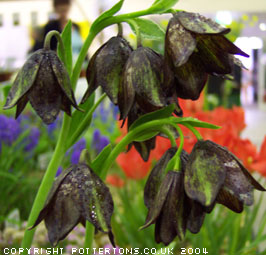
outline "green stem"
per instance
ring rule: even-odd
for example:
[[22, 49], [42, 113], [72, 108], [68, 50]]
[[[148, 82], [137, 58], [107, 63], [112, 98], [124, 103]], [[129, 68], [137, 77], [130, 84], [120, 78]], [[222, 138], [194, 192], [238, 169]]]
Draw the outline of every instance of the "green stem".
[[102, 179], [105, 179], [107, 174], [108, 169], [110, 168], [114, 161], [121, 152], [124, 151], [125, 147], [130, 143], [140, 134], [144, 131], [147, 130], [156, 130], [160, 131], [160, 128], [164, 125], [171, 125], [173, 124], [168, 118], [166, 119], [154, 120], [147, 123], [145, 123], [135, 128], [129, 132], [127, 134], [114, 148], [108, 157], [105, 161], [102, 167], [101, 172], [99, 175]]
[[138, 24], [132, 19], [128, 20], [125, 21], [130, 24], [134, 27], [136, 35], [136, 42], [137, 48], [142, 46], [142, 42], [140, 30]]
[[181, 129], [178, 125], [171, 125], [174, 126], [176, 128], [180, 136], [180, 143], [178, 147], [178, 149], [174, 157], [176, 160], [175, 164], [174, 169], [179, 170], [181, 169], [181, 161], [180, 157], [183, 149], [184, 143], [184, 137], [183, 133]]
[[[99, 21], [96, 19], [92, 25], [90, 29], [90, 32], [83, 45], [73, 70], [73, 75], [71, 80], [72, 84], [76, 84], [84, 61], [88, 51], [89, 47], [91, 44], [96, 35], [105, 28], [111, 25], [124, 22], [128, 19], [130, 19], [142, 16], [146, 16], [152, 14], [152, 11], [148, 9], [140, 11], [124, 14], [110, 17], [103, 20]], [[169, 10], [164, 12], [164, 13], [168, 13], [172, 11], [170, 10]]]
[[181, 124], [183, 125], [189, 129], [190, 129], [191, 132], [195, 135], [198, 140], [203, 140], [203, 138], [198, 130], [189, 124], [187, 123], [182, 124], [184, 123]]
[[48, 50], [50, 50], [50, 42], [52, 37], [55, 36], [60, 45], [60, 46], [62, 50], [63, 56], [62, 55], [63, 59], [62, 60], [65, 65], [66, 65], [67, 61], [65, 50], [65, 49], [60, 33], [57, 31], [53, 30], [51, 31], [46, 35], [44, 43], [44, 48]]
[[92, 247], [94, 235], [95, 228], [94, 227], [90, 222], [86, 221], [86, 229], [85, 236], [84, 249], [89, 248], [89, 253], [86, 254], [92, 254]]
[[176, 141], [174, 136], [167, 128], [163, 127], [162, 126], [159, 130], [166, 135], [167, 135], [171, 143], [172, 148], [173, 147], [176, 147]]
[[82, 121], [72, 136], [71, 136], [67, 145], [69, 145], [66, 147], [71, 147], [77, 140], [78, 138], [84, 130], [89, 124], [91, 120], [92, 116], [94, 112], [101, 102], [105, 99], [106, 95], [105, 92], [93, 106], [90, 111], [86, 114]]
[[95, 37], [101, 30], [96, 32], [91, 28], [89, 34], [84, 43], [80, 52], [77, 60], [73, 69], [73, 74], [71, 78], [71, 84], [72, 84], [74, 91], [81, 71], [82, 67], [82, 66], [88, 52], [88, 50], [91, 44]]
[[23, 254], [27, 254], [27, 250], [24, 248], [30, 248], [33, 238], [36, 229], [28, 230], [35, 222], [37, 218], [45, 203], [48, 193], [52, 186], [56, 172], [61, 162], [66, 150], [65, 146], [65, 142], [69, 129], [71, 119], [66, 115], [65, 115], [62, 127], [59, 138], [54, 153], [46, 171], [32, 207], [28, 221], [26, 230], [22, 241], [22, 245], [21, 245], [24, 250]]

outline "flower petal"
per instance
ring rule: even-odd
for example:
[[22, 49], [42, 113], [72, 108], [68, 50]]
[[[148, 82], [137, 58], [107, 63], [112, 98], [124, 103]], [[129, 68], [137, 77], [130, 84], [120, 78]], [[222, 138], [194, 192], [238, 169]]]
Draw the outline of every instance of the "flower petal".
[[23, 66], [17, 75], [15, 80], [10, 90], [5, 104], [4, 109], [8, 109], [11, 108], [16, 105], [19, 100], [27, 93], [32, 86], [35, 80], [43, 58], [43, 51], [42, 49], [37, 51], [33, 54], [30, 57]]
[[192, 32], [200, 34], [225, 34], [230, 32], [230, 29], [224, 27], [220, 25], [214, 21], [203, 16], [197, 13], [187, 12], [182, 11], [177, 13], [176, 12], [175, 16], [186, 29]]

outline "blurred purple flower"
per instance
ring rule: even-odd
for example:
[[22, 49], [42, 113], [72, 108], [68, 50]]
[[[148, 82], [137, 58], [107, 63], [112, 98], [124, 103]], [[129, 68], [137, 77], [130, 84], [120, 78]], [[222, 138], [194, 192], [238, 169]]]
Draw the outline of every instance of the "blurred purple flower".
[[8, 117], [4, 115], [0, 115], [0, 140], [8, 145], [11, 145], [18, 137], [21, 131], [21, 129], [19, 123], [19, 122], [12, 118], [8, 118]]
[[96, 128], [93, 134], [93, 137], [92, 146], [98, 154], [102, 151], [102, 149], [110, 143], [108, 138], [105, 136], [101, 135], [100, 131], [97, 129]]
[[62, 166], [59, 166], [58, 170], [57, 170], [55, 178], [56, 177], [57, 177], [61, 174], [63, 170]]
[[101, 119], [102, 122], [105, 123], [106, 123], [108, 119], [109, 111], [105, 108], [104, 103], [101, 103], [99, 107], [99, 112]]
[[81, 152], [82, 152], [82, 150], [86, 148], [86, 142], [85, 138], [81, 138], [77, 143], [73, 145], [72, 152], [73, 150], [71, 157], [71, 163], [74, 164], [78, 164]]
[[26, 145], [24, 149], [24, 150], [28, 152], [33, 150], [37, 145], [39, 141], [40, 133], [39, 129], [37, 127], [33, 127], [32, 129], [31, 127], [31, 132], [28, 137], [26, 137], [25, 141]]
[[113, 115], [114, 120], [117, 120], [117, 116], [119, 112], [119, 110], [118, 106], [113, 105], [112, 109]]

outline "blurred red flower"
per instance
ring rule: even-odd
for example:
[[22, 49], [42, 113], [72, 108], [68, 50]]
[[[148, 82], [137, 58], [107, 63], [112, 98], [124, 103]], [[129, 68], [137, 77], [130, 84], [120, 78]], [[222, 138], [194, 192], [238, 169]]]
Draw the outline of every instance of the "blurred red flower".
[[123, 187], [125, 183], [123, 179], [119, 176], [115, 174], [109, 174], [106, 179], [106, 182], [111, 185], [119, 188]]

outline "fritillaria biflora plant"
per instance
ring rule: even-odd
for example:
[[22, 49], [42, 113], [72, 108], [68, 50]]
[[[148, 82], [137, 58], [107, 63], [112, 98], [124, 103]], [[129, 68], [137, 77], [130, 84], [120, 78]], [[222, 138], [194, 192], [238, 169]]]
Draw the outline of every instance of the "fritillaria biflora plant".
[[[108, 170], [118, 155], [133, 144], [144, 160], [148, 160], [150, 152], [155, 146], [156, 135], [164, 135], [170, 139], [172, 146], [157, 163], [151, 172], [144, 191], [144, 200], [149, 212], [143, 228], [155, 223], [155, 240], [159, 243], [170, 244], [177, 235], [182, 240], [187, 229], [193, 233], [198, 233], [204, 221], [205, 214], [212, 211], [217, 202], [236, 212], [241, 212], [244, 205], [251, 205], [253, 201], [252, 193], [254, 188], [265, 192], [263, 187], [250, 175], [238, 159], [224, 148], [210, 141], [204, 141], [195, 127], [216, 129], [220, 127], [189, 117], [182, 118], [182, 111], [178, 104], [178, 98], [197, 100], [210, 74], [224, 76], [232, 74], [234, 65], [241, 65], [233, 55], [248, 56], [223, 36], [230, 30], [199, 14], [170, 9], [176, 4], [178, 0], [157, 0], [146, 10], [119, 15], [115, 14], [122, 8], [124, 0], [120, 0], [117, 4], [99, 16], [93, 23], [75, 64], [72, 69], [71, 32], [71, 21], [67, 24], [62, 34], [52, 31], [47, 35], [43, 49], [33, 54], [19, 72], [7, 97], [5, 109], [17, 106], [16, 117], [22, 112], [28, 101], [46, 125], [52, 123], [56, 118], [60, 110], [65, 112], [60, 135], [54, 152], [34, 202], [28, 221], [28, 226], [22, 244], [22, 248], [29, 248], [32, 242], [36, 225], [44, 220], [47, 228], [50, 242], [55, 245], [61, 240], [80, 222], [86, 227], [85, 248], [91, 247], [95, 229], [108, 234], [112, 244], [115, 245], [115, 238], [112, 233], [111, 218], [113, 211], [113, 201], [110, 193], [104, 182]], [[76, 165], [72, 165], [54, 180], [58, 168], [65, 153], [80, 137], [90, 124], [93, 112], [106, 96], [120, 109], [120, 120], [128, 120], [128, 134], [113, 148], [109, 145], [94, 159], [85, 161], [83, 153], [82, 161]], [[79, 106], [73, 96], [84, 59], [93, 40], [100, 31], [113, 24], [118, 24], [119, 33], [100, 47], [92, 57], [88, 64], [87, 73], [88, 88]], [[180, 125], [189, 129], [199, 139], [190, 155], [183, 150], [185, 140]], [[172, 13], [166, 32], [155, 23], [139, 17], [147, 15]], [[142, 46], [141, 39], [145, 38], [166, 40], [164, 55], [159, 54], [150, 48]], [[122, 22], [128, 23], [136, 35], [138, 46], [134, 50], [122, 35]], [[50, 50], [50, 39], [55, 35], [59, 43], [57, 53]], [[94, 92], [100, 85], [105, 93], [95, 103]], [[72, 112], [71, 106], [77, 109]]]

